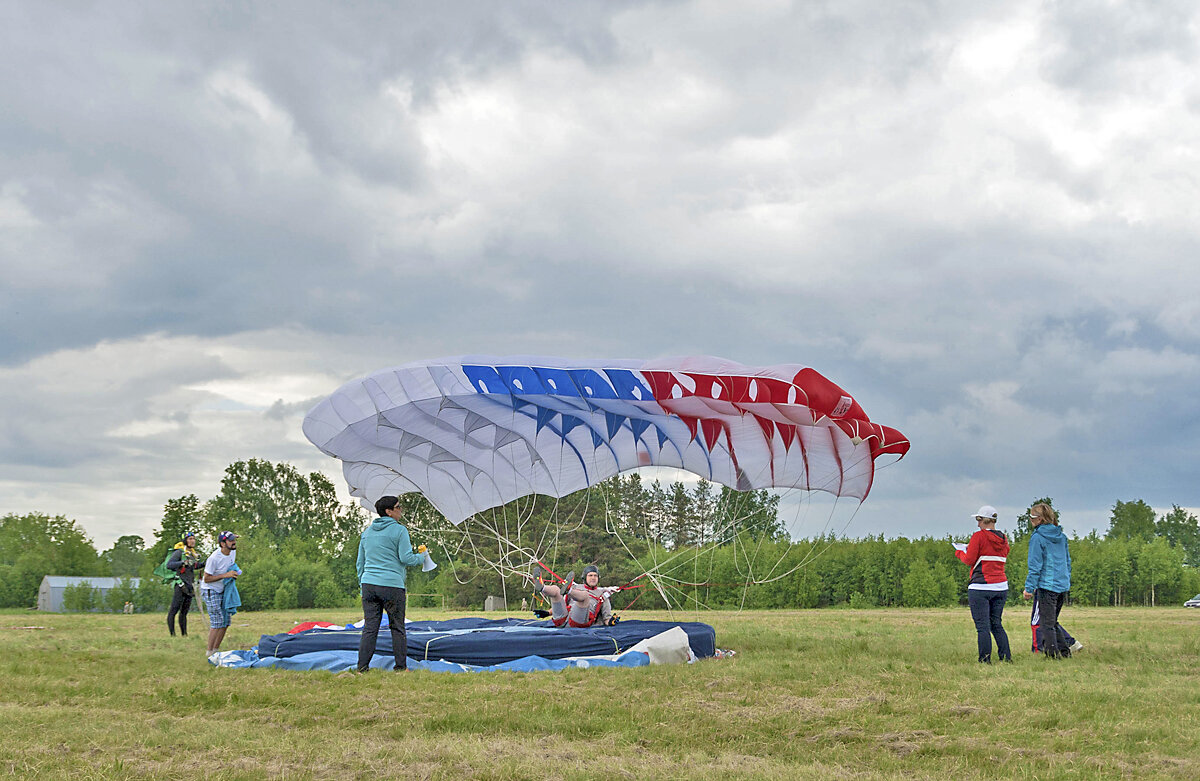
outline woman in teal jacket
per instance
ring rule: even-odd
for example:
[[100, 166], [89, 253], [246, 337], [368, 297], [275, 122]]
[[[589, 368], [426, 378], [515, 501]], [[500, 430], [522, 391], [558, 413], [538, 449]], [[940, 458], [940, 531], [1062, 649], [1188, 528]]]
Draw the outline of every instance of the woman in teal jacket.
[[1024, 587], [1024, 597], [1037, 599], [1044, 642], [1043, 651], [1046, 658], [1070, 657], [1070, 642], [1057, 621], [1070, 587], [1071, 561], [1066, 537], [1058, 523], [1057, 513], [1048, 504], [1040, 503], [1030, 508], [1030, 520], [1034, 529], [1029, 542], [1028, 561], [1028, 572]]
[[375, 652], [383, 612], [388, 616], [396, 672], [407, 670], [405, 625], [407, 568], [420, 566], [424, 561], [424, 545], [414, 552], [407, 528], [400, 523], [405, 510], [396, 496], [384, 496], [375, 505], [379, 516], [361, 535], [356, 565], [361, 591], [364, 614], [364, 624], [360, 641], [357, 670], [365, 673]]

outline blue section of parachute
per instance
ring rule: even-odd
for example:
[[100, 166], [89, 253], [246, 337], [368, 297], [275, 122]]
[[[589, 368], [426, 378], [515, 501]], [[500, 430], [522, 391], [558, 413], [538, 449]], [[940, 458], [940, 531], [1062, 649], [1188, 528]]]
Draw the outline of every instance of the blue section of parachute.
[[464, 363], [461, 370], [477, 392], [487, 394], [505, 394], [516, 396], [550, 395], [592, 399], [619, 399], [631, 401], [649, 401], [654, 399], [652, 391], [632, 371], [624, 369], [560, 369], [537, 367], [470, 365]]
[[[564, 438], [578, 426], [588, 427], [593, 448], [609, 447], [608, 443], [623, 428], [629, 429], [636, 441], [652, 426], [648, 418], [667, 415], [655, 407], [624, 405], [619, 402], [654, 402], [653, 392], [634, 372], [626, 369], [564, 369], [540, 367], [464, 364], [460, 367], [474, 390], [535, 419], [537, 433], [547, 427]], [[600, 403], [604, 406], [595, 428], [580, 416], [574, 416], [561, 409], [562, 403], [600, 413]], [[586, 477], [588, 461], [576, 452]], [[663, 430], [656, 426], [660, 444], [665, 437]], [[553, 403], [548, 399], [539, 403], [539, 397], [558, 397]]]
[[[528, 657], [556, 660], [572, 657], [604, 656], [623, 653], [639, 642], [677, 626], [685, 631], [692, 652], [701, 659], [715, 655], [715, 629], [699, 622], [623, 621], [613, 626], [584, 628], [554, 628], [549, 621], [529, 621], [511, 618], [505, 619], [461, 618], [445, 621], [427, 621], [406, 623], [407, 657], [415, 661], [443, 661], [454, 664], [487, 667], [513, 662]], [[338, 630], [314, 629], [294, 635], [284, 634], [262, 636], [257, 647], [259, 657], [285, 659], [318, 652], [357, 652], [362, 630], [356, 629]], [[389, 658], [393, 655], [390, 631], [383, 630], [378, 637], [376, 654]]]

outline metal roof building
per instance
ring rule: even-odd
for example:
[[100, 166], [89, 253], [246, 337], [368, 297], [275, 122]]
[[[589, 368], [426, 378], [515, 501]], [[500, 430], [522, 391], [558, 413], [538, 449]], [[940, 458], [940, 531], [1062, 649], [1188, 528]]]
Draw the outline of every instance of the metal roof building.
[[[87, 582], [91, 587], [99, 592], [101, 603], [110, 590], [116, 586], [124, 578], [102, 577], [67, 576], [54, 576], [48, 575], [43, 578], [38, 592], [37, 609], [41, 611], [54, 612], [63, 612], [63, 594], [67, 587]], [[136, 588], [140, 583], [140, 578], [130, 578], [131, 585]]]

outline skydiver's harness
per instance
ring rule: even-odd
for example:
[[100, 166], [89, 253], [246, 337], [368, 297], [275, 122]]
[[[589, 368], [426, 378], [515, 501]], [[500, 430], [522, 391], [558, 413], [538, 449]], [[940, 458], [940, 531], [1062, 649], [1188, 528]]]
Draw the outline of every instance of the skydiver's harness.
[[[586, 628], [592, 626], [600, 614], [603, 607], [603, 602], [606, 595], [602, 594], [594, 594], [592, 588], [582, 584], [582, 588], [587, 592], [587, 596], [592, 599], [592, 603], [586, 615], [585, 623], [580, 623], [571, 618], [571, 604], [567, 605], [568, 610], [567, 615], [563, 619], [567, 626], [578, 628]], [[556, 620], [555, 625], [560, 626], [563, 625]], [[598, 587], [595, 591], [599, 591]], [[567, 598], [566, 594], [563, 598]]]
[[[185, 581], [183, 575], [184, 570], [190, 568], [193, 572], [199, 567], [202, 560], [197, 552], [189, 552], [185, 545], [181, 542], [175, 544], [161, 564], [155, 568], [154, 573], [161, 578], [164, 584], [176, 586], [181, 588], [190, 593], [195, 587]], [[178, 569], [170, 566], [172, 558], [177, 551], [181, 553]]]

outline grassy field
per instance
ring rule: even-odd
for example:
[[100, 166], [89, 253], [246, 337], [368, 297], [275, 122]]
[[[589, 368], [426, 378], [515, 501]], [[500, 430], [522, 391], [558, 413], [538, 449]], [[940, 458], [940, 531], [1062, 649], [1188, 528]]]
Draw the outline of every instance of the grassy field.
[[[1027, 611], [1012, 607], [1006, 623], [1016, 651], [1016, 664], [987, 666], [975, 663], [974, 634], [967, 610], [843, 610], [686, 614], [716, 626], [718, 646], [738, 651], [736, 657], [682, 666], [524, 674], [375, 673], [340, 677], [328, 673], [215, 669], [203, 659], [203, 634], [170, 638], [161, 615], [63, 615], [0, 611], [0, 776], [34, 779], [389, 779], [950, 778], [1200, 778], [1200, 609], [1068, 609], [1064, 622], [1087, 648], [1070, 660], [1045, 660], [1028, 653]], [[223, 647], [244, 648], [303, 619], [355, 620], [351, 611], [239, 613]], [[411, 619], [449, 617], [449, 612], [413, 610]], [[667, 618], [664, 614], [628, 614], [627, 618]]]

